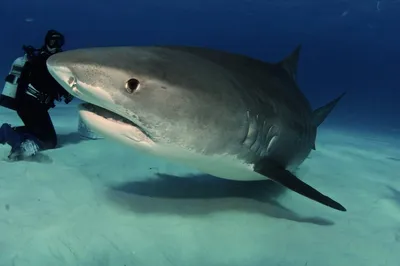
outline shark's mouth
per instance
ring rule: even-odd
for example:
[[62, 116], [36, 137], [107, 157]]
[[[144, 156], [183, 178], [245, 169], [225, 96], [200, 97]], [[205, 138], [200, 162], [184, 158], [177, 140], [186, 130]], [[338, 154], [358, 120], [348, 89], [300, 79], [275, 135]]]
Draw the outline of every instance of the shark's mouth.
[[93, 130], [101, 135], [108, 137], [115, 138], [124, 141], [127, 139], [142, 143], [152, 144], [153, 141], [149, 134], [142, 127], [128, 119], [114, 112], [99, 106], [86, 102], [79, 105], [79, 112], [81, 117], [85, 123], [87, 125]]

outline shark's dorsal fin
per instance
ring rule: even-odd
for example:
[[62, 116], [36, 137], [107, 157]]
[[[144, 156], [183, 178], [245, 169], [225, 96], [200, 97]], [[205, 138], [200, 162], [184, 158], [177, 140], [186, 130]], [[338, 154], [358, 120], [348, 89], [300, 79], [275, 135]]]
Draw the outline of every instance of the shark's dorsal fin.
[[291, 54], [277, 64], [281, 67], [286, 71], [293, 80], [296, 80], [297, 76], [297, 71], [298, 63], [301, 47], [301, 45], [298, 45]]

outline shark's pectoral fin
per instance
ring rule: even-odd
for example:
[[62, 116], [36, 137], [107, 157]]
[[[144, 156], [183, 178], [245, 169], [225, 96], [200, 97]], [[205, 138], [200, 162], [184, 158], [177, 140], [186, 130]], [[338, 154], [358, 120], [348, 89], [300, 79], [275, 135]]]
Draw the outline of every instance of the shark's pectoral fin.
[[318, 191], [302, 181], [293, 174], [287, 170], [279, 166], [275, 163], [267, 159], [261, 161], [254, 167], [254, 171], [265, 176], [274, 181], [302, 195], [334, 209], [342, 211], [347, 211], [342, 205], [330, 198], [324, 195]]

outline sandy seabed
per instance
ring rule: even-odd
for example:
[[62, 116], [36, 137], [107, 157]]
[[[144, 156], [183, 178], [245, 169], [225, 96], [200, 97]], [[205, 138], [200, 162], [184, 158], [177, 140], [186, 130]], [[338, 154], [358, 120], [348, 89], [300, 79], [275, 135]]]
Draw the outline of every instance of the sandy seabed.
[[[51, 113], [59, 138], [60, 148], [44, 152], [38, 161], [12, 163], [0, 160], [0, 266], [62, 266], [66, 265], [99, 266], [156, 266], [160, 265], [207, 266], [399, 266], [400, 260], [400, 141], [389, 135], [383, 136], [348, 129], [320, 127], [316, 149], [300, 168], [298, 175], [305, 181], [341, 203], [349, 210], [345, 213], [332, 210], [269, 182], [233, 182], [215, 178], [187, 168], [144, 155], [108, 140], [88, 140], [81, 138], [77, 132], [78, 119], [75, 105], [54, 108]], [[16, 125], [21, 123], [15, 113], [2, 108], [0, 112], [0, 120]], [[0, 146], [0, 154], [5, 160], [10, 147]]]

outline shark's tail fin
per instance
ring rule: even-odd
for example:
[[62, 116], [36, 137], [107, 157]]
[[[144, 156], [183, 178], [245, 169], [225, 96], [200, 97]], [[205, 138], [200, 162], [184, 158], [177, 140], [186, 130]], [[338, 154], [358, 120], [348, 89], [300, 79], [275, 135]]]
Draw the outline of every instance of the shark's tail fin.
[[321, 107], [320, 107], [313, 111], [313, 122], [316, 127], [323, 123], [323, 122], [333, 109], [340, 100], [345, 94], [346, 93], [342, 93], [341, 95], [327, 104]]

